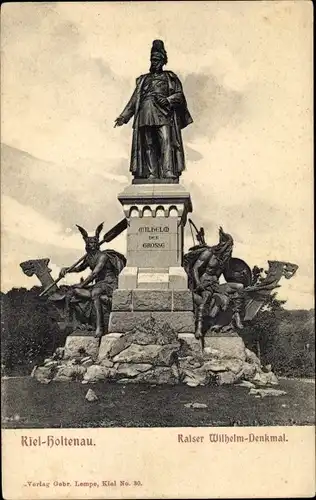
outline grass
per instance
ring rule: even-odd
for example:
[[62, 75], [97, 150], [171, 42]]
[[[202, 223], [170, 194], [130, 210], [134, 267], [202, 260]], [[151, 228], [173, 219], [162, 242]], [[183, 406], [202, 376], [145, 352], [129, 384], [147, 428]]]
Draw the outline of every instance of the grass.
[[[249, 426], [288, 425], [314, 425], [314, 383], [302, 380], [281, 380], [278, 388], [287, 391], [286, 396], [257, 398], [248, 394], [248, 389], [236, 386], [212, 386], [191, 388], [187, 386], [159, 386], [101, 383], [84, 385], [79, 382], [63, 382], [44, 385], [29, 377], [2, 379], [2, 428], [41, 428], [148, 427]], [[98, 401], [88, 402], [84, 396], [91, 387], [98, 397]], [[199, 409], [185, 408], [185, 404], [191, 402], [205, 403], [208, 407]]]

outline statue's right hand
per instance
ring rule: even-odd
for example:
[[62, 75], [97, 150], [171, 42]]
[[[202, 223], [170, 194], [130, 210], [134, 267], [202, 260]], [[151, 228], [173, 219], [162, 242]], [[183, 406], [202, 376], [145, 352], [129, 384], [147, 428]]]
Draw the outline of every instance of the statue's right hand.
[[114, 127], [119, 126], [123, 126], [121, 125], [125, 124], [125, 120], [122, 116], [118, 116], [120, 117], [116, 118]]
[[63, 267], [60, 272], [59, 274], [59, 278], [63, 278], [67, 273], [69, 269], [68, 267]]

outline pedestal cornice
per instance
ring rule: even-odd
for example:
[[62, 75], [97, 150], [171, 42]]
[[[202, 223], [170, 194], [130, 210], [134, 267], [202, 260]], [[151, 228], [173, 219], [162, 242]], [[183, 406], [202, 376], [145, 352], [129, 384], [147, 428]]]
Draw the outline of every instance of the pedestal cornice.
[[124, 207], [133, 205], [137, 206], [142, 205], [169, 205], [175, 204], [176, 205], [183, 204], [186, 212], [192, 212], [192, 204], [190, 194], [182, 185], [178, 184], [134, 184], [128, 186], [118, 195], [118, 199]]

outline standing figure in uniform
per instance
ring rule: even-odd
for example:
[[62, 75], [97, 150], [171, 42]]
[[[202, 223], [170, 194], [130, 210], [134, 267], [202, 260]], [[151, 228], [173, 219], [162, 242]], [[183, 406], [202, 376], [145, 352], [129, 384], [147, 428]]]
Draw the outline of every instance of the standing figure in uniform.
[[130, 100], [121, 114], [115, 121], [115, 126], [121, 126], [126, 123], [134, 116], [132, 149], [130, 169], [135, 178], [161, 179], [173, 179], [177, 181], [185, 167], [184, 152], [181, 134], [181, 130], [193, 121], [187, 107], [180, 80], [172, 71], [163, 71], [163, 67], [167, 62], [167, 54], [164, 47], [164, 43], [160, 40], [154, 40], [151, 51], [151, 61], [150, 72], [136, 79], [136, 88]]

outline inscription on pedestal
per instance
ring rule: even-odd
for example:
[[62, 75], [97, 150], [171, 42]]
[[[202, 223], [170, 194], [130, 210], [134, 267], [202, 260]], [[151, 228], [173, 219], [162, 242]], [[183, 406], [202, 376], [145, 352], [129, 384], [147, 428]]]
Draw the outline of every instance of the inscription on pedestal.
[[138, 231], [139, 235], [141, 241], [145, 239], [142, 243], [142, 248], [150, 250], [157, 249], [165, 249], [168, 244], [168, 238], [170, 230], [167, 225], [156, 226], [152, 224], [140, 227]]
[[176, 217], [144, 217], [140, 218], [132, 218], [130, 221], [130, 226], [128, 230], [127, 243], [128, 266], [154, 267], [171, 266], [178, 266], [181, 259], [181, 252], [179, 246], [179, 236], [178, 231], [181, 231]]

